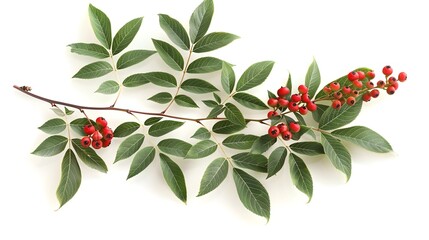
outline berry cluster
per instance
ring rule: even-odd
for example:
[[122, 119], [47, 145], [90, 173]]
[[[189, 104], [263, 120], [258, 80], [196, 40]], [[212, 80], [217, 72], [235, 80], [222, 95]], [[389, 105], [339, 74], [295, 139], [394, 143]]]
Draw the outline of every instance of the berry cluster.
[[96, 120], [96, 124], [95, 126], [91, 123], [84, 126], [83, 129], [84, 133], [88, 136], [83, 137], [81, 140], [81, 145], [85, 148], [87, 148], [91, 146], [91, 144], [94, 149], [100, 149], [101, 147], [105, 147], [104, 148], [109, 146], [113, 137], [113, 132], [111, 128], [106, 125], [108, 125], [106, 120], [102, 117], [98, 117]]
[[281, 135], [282, 138], [287, 141], [288, 140], [292, 139], [293, 133], [297, 133], [299, 132], [301, 127], [300, 126], [297, 122], [291, 122], [290, 121], [289, 126], [287, 124], [283, 123], [281, 123], [275, 126], [271, 126], [268, 131], [268, 133], [271, 137], [275, 138]]

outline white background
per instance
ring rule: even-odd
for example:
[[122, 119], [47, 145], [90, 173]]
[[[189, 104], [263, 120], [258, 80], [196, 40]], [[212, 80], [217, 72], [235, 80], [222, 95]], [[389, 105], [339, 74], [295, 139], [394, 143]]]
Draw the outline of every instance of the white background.
[[[0, 239], [117, 239], [136, 238], [223, 239], [236, 237], [252, 239], [266, 239], [272, 237], [291, 239], [429, 239], [427, 227], [429, 211], [427, 138], [427, 97], [428, 46], [427, 25], [429, 18], [422, 1], [238, 1], [216, 0], [214, 17], [209, 31], [227, 31], [242, 37], [228, 46], [211, 54], [235, 64], [235, 70], [238, 75], [254, 62], [272, 59], [277, 62], [267, 83], [252, 92], [265, 99], [267, 89], [274, 91], [285, 81], [290, 70], [296, 86], [303, 82], [307, 67], [314, 57], [318, 62], [324, 84], [358, 67], [365, 66], [375, 69], [379, 76], [383, 65], [390, 64], [396, 72], [407, 71], [409, 78], [392, 97], [385, 94], [365, 105], [354, 125], [365, 125], [375, 130], [389, 140], [395, 151], [389, 154], [375, 154], [354, 146], [347, 144], [353, 157], [353, 174], [347, 185], [344, 176], [333, 168], [326, 158], [305, 158], [314, 180], [314, 198], [308, 205], [305, 196], [292, 186], [287, 167], [271, 179], [265, 181], [263, 175], [255, 174], [270, 192], [272, 209], [269, 223], [245, 209], [240, 203], [230, 174], [224, 183], [213, 192], [203, 197], [195, 197], [203, 171], [212, 158], [197, 160], [177, 160], [185, 172], [188, 190], [188, 204], [184, 205], [171, 193], [164, 181], [157, 160], [133, 180], [125, 181], [131, 159], [112, 165], [115, 152], [120, 140], [116, 139], [111, 148], [100, 152], [108, 164], [109, 174], [102, 174], [81, 165], [83, 178], [80, 189], [73, 199], [59, 211], [55, 195], [59, 179], [61, 156], [42, 158], [29, 154], [47, 135], [36, 129], [47, 120], [54, 117], [47, 104], [25, 96], [12, 88], [13, 84], [33, 86], [33, 92], [48, 97], [86, 105], [105, 106], [113, 102], [113, 96], [93, 94], [102, 79], [80, 80], [71, 78], [80, 67], [90, 62], [88, 58], [71, 54], [66, 46], [70, 43], [95, 41], [87, 14], [88, 2], [84, 1], [9, 1], [0, 8], [0, 36], [2, 78], [0, 82], [2, 138], [0, 164]], [[154, 49], [150, 38], [168, 40], [158, 25], [157, 13], [166, 13], [178, 19], [187, 27], [189, 16], [200, 0], [178, 1], [169, 0], [111, 1], [93, 0], [93, 4], [108, 14], [115, 31], [132, 18], [144, 16], [143, 25], [130, 49]], [[152, 87], [124, 91], [119, 106], [158, 111], [160, 106], [144, 101], [160, 89]], [[140, 65], [130, 68], [130, 72], [161, 70], [169, 71], [157, 54]], [[132, 121], [132, 117], [122, 113], [102, 112], [87, 112], [93, 118], [103, 115], [114, 126], [123, 121]], [[206, 114], [207, 108], [203, 107], [197, 111], [173, 108], [171, 113], [193, 116]], [[167, 136], [188, 137], [198, 126], [188, 122], [182, 130]], [[263, 127], [254, 125], [247, 131], [260, 134], [267, 130]], [[262, 116], [265, 112], [254, 113], [245, 109], [245, 115]], [[215, 73], [208, 78], [218, 79]]]

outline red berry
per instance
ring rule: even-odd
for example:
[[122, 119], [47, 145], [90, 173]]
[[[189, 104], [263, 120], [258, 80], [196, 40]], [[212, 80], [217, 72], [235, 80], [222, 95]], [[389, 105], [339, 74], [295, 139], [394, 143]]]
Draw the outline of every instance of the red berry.
[[347, 103], [349, 106], [353, 106], [356, 102], [356, 99], [353, 97], [351, 96], [347, 98]]
[[367, 102], [371, 100], [371, 94], [369, 92], [365, 93], [362, 97], [363, 101]]
[[317, 105], [313, 102], [308, 102], [306, 105], [306, 106], [308, 110], [313, 112], [317, 110]]
[[359, 91], [358, 90], [354, 90], [351, 92], [351, 96], [355, 97], [359, 96]]
[[398, 89], [399, 85], [397, 81], [393, 82], [390, 84], [390, 85], [394, 87], [396, 91]]
[[300, 130], [300, 125], [296, 122], [290, 122], [289, 124], [289, 128], [291, 132], [296, 133], [298, 133]]
[[375, 89], [373, 89], [370, 93], [371, 97], [376, 98], [379, 96], [379, 90]]
[[268, 131], [268, 133], [272, 138], [276, 138], [280, 133], [279, 128], [276, 126], [271, 126]]
[[359, 81], [360, 80], [364, 80], [365, 78], [365, 73], [362, 71], [357, 71]]
[[358, 88], [362, 88], [363, 87], [363, 83], [361, 81], [355, 80], [357, 81], [353, 81], [353, 85]]
[[102, 147], [104, 148], [108, 147], [111, 143], [111, 140], [105, 140], [107, 139], [103, 140], [102, 141]]
[[338, 91], [339, 92], [335, 92], [334, 95], [334, 97], [337, 99], [341, 99], [343, 95], [342, 93]]
[[369, 90], [370, 89], [374, 88], [374, 83], [370, 81], [369, 80], [366, 84], [366, 86]]
[[83, 130], [86, 135], [90, 135], [94, 133], [96, 129], [95, 128], [93, 125], [89, 124], [88, 124], [84, 126], [83, 129]]
[[86, 136], [81, 139], [81, 144], [83, 148], [88, 148], [91, 144], [91, 139], [88, 137]]
[[307, 103], [311, 102], [311, 100], [308, 94], [309, 93], [304, 93], [306, 94], [302, 94], [301, 97], [301, 101]]
[[382, 88], [386, 87], [385, 86], [385, 82], [383, 80], [379, 80], [377, 83], [377, 87]]
[[304, 106], [300, 106], [302, 107], [299, 107], [299, 111], [301, 115], [306, 115], [308, 113], [308, 109]]
[[386, 91], [387, 91], [387, 92], [389, 95], [393, 95], [394, 94], [396, 90], [394, 86], [389, 86]]
[[102, 134], [104, 139], [109, 140], [111, 140], [113, 137], [113, 132], [111, 128], [107, 127], [106, 127], [102, 129]]
[[400, 74], [399, 72], [398, 79], [400, 82], [403, 82], [407, 80], [407, 74], [405, 72], [401, 72]]
[[343, 93], [346, 94], [346, 95], [351, 93], [352, 89], [350, 87], [346, 86], [345, 85], [342, 89]]
[[371, 80], [375, 78], [375, 73], [372, 71], [370, 71], [366, 73], [366, 76], [369, 77], [367, 78]]
[[382, 69], [383, 74], [386, 76], [390, 76], [392, 74], [393, 70], [391, 67], [391, 66], [388, 65], [386, 66]]
[[300, 102], [301, 100], [301, 96], [298, 94], [293, 94], [290, 99], [292, 102]]
[[101, 140], [103, 138], [102, 134], [98, 131], [97, 131], [92, 134], [92, 138], [94, 141]]
[[299, 110], [299, 107], [297, 103], [295, 102], [289, 102], [288, 107], [290, 111], [295, 112]]
[[281, 98], [279, 99], [278, 100], [278, 105], [281, 107], [286, 108], [288, 106], [289, 102], [288, 100]]
[[358, 80], [359, 78], [359, 74], [357, 72], [353, 71], [351, 72], [347, 75], [348, 79], [348, 80], [353, 81]]
[[92, 141], [92, 147], [95, 149], [100, 149], [103, 145], [102, 141], [100, 140], [96, 140]]
[[308, 88], [304, 85], [299, 85], [298, 90], [301, 94], [305, 94], [308, 93]]
[[388, 82], [390, 84], [392, 84], [398, 81], [397, 80], [396, 78], [392, 76], [393, 77], [389, 77]]
[[270, 107], [277, 107], [278, 103], [278, 99], [274, 98], [270, 98], [267, 103]]
[[292, 139], [292, 133], [289, 131], [284, 132], [282, 134], [282, 138], [287, 141], [291, 139]]
[[278, 116], [278, 113], [275, 111], [270, 111], [267, 113], [267, 117], [270, 118], [275, 117], [273, 116]]
[[333, 90], [327, 86], [326, 85], [323, 89], [323, 92], [327, 94], [328, 94]]
[[342, 103], [341, 102], [340, 100], [333, 100], [332, 103], [332, 108], [337, 109], [341, 108]]
[[95, 122], [103, 128], [107, 126], [107, 122], [103, 117], [99, 117], [95, 120], [97, 121]]
[[278, 128], [280, 133], [282, 133], [289, 130], [288, 129], [288, 128], [286, 124], [282, 123], [281, 123], [277, 125]]
[[330, 82], [330, 87], [332, 91], [336, 91], [340, 89], [340, 84], [337, 82], [332, 82], [331, 84]]
[[287, 96], [290, 92], [289, 88], [285, 87], [280, 87], [277, 92], [277, 93], [279, 97], [283, 97]]

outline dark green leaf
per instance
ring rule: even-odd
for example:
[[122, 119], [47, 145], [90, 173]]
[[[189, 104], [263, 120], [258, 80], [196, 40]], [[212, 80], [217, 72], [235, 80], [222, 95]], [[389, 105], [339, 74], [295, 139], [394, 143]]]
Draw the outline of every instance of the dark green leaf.
[[225, 106], [225, 117], [231, 122], [237, 125], [243, 126], [244, 127], [246, 126], [246, 122], [240, 110], [234, 105], [230, 103], [226, 103]]
[[235, 74], [230, 64], [223, 62], [222, 62], [221, 81], [222, 86], [226, 93], [228, 93], [228, 94], [232, 93], [235, 85]]
[[68, 140], [66, 137], [58, 135], [54, 135], [49, 137], [42, 142], [32, 153], [33, 154], [38, 156], [47, 157], [56, 155], [62, 152], [65, 148], [67, 144]]
[[56, 114], [56, 115], [61, 117], [65, 116], [64, 110], [63, 112], [60, 108], [56, 107], [54, 107], [50, 109]]
[[328, 134], [322, 133], [321, 136], [322, 136], [321, 141], [322, 144], [325, 152], [329, 159], [335, 167], [346, 175], [348, 181], [351, 175], [351, 158], [350, 154], [347, 150], [341, 143], [340, 141]]
[[144, 50], [133, 50], [125, 53], [118, 59], [117, 64], [117, 69], [123, 69], [139, 63], [156, 53], [156, 51]]
[[290, 173], [292, 181], [297, 188], [302, 192], [308, 196], [308, 202], [310, 202], [312, 197], [313, 191], [313, 181], [310, 173], [304, 161], [296, 155], [292, 153], [289, 156], [289, 161]]
[[291, 150], [297, 153], [303, 154], [306, 155], [313, 156], [317, 155], [324, 154], [324, 150], [322, 144], [318, 142], [310, 141], [306, 141], [308, 142], [300, 142], [294, 143], [290, 145]]
[[91, 25], [95, 34], [96, 37], [100, 42], [106, 49], [110, 49], [112, 41], [111, 24], [109, 19], [105, 13], [95, 7], [91, 4], [89, 6], [89, 14]]
[[63, 131], [66, 127], [66, 123], [63, 119], [57, 118], [53, 118], [55, 119], [51, 119], [46, 122], [41, 126], [38, 128], [42, 131], [49, 134], [57, 134]]
[[217, 144], [214, 142], [210, 140], [202, 140], [191, 147], [188, 152], [185, 158], [191, 159], [195, 159], [207, 157], [208, 156], [215, 152], [217, 148]]
[[245, 128], [245, 126], [239, 125], [233, 123], [228, 120], [223, 120], [216, 122], [212, 128], [213, 132], [220, 134], [231, 134], [239, 131]]
[[127, 177], [128, 180], [141, 172], [149, 166], [152, 162], [155, 156], [155, 148], [151, 147], [145, 147], [137, 152], [137, 153], [133, 159], [132, 163], [130, 167], [129, 173]]
[[207, 117], [208, 118], [215, 118], [223, 112], [225, 108], [224, 109], [223, 105], [218, 105], [216, 106], [212, 109]]
[[66, 107], [64, 107], [66, 115], [71, 115], [75, 112], [72, 110], [70, 110]]
[[148, 78], [146, 73], [137, 73], [139, 74], [134, 74], [130, 76], [129, 76], [124, 80], [122, 84], [126, 87], [137, 87], [146, 84], [150, 82]]
[[303, 116], [298, 112], [294, 112], [294, 115], [298, 121], [299, 124], [302, 125], [307, 125], [305, 120]]
[[225, 46], [232, 42], [233, 41], [239, 38], [239, 37], [233, 34], [228, 33], [224, 32], [215, 32], [208, 34], [200, 39], [195, 45], [193, 49], [194, 52], [199, 53], [212, 51]]
[[175, 195], [182, 201], [186, 204], [187, 198], [187, 192], [186, 188], [185, 179], [182, 171], [178, 165], [166, 155], [160, 153], [160, 163], [163, 175], [166, 182]]
[[211, 22], [213, 16], [214, 10], [214, 5], [212, 0], [205, 0], [196, 8], [191, 16], [189, 23], [190, 29], [190, 38], [192, 43], [195, 43], [199, 41], [206, 33], [207, 32]]
[[325, 130], [330, 130], [342, 127], [343, 126], [350, 123], [359, 115], [362, 105], [362, 100], [359, 98], [354, 106], [350, 106], [346, 104], [339, 109], [329, 108], [324, 112], [320, 119], [319, 126], [320, 129]]
[[223, 61], [219, 59], [212, 57], [203, 57], [193, 61], [188, 67], [187, 70], [188, 73], [208, 73], [216, 71], [223, 69], [222, 68]]
[[236, 90], [239, 91], [244, 91], [252, 88], [257, 86], [261, 84], [266, 80], [272, 69], [274, 65], [274, 62], [270, 61], [262, 61], [264, 62], [259, 62], [252, 65], [243, 73], [238, 82]]
[[234, 167], [233, 172], [233, 176], [239, 198], [245, 207], [252, 212], [260, 216], [265, 217], [268, 222], [270, 215], [270, 201], [268, 193], [261, 183], [257, 179], [240, 169]]
[[132, 41], [136, 35], [139, 30], [142, 23], [143, 17], [139, 17], [132, 20], [125, 24], [116, 34], [113, 39], [112, 50], [113, 55], [115, 55], [119, 53], [127, 47]]
[[81, 171], [79, 166], [75, 155], [71, 149], [68, 149], [65, 154], [61, 166], [61, 179], [58, 187], [56, 193], [57, 198], [60, 204], [60, 208], [71, 199], [72, 199], [75, 194], [78, 190], [80, 186], [81, 182]]
[[158, 93], [147, 99], [161, 104], [164, 104], [169, 103], [172, 99], [172, 95], [170, 93], [166, 92], [162, 92]]
[[330, 107], [325, 105], [320, 104], [316, 104], [317, 106], [317, 107], [316, 111], [313, 111], [312, 114], [313, 119], [317, 122], [319, 122], [321, 117], [325, 111]]
[[287, 153], [288, 153], [286, 148], [284, 147], [278, 147], [271, 153], [268, 159], [267, 170], [268, 173], [267, 178], [269, 178], [274, 175], [279, 171], [280, 171], [284, 164]]
[[154, 124], [160, 121], [161, 119], [162, 121], [162, 117], [151, 117], [147, 119], [146, 120], [144, 123], [145, 126], [149, 126]]
[[208, 107], [213, 108], [219, 106], [220, 106], [216, 101], [212, 100], [203, 100], [202, 102]]
[[221, 104], [221, 100], [220, 96], [213, 92], [213, 94], [215, 101], [219, 104]]
[[[70, 127], [77, 133], [81, 136], [85, 136], [88, 135], [83, 132], [83, 127], [91, 122], [86, 118], [79, 118], [77, 119], [76, 119], [71, 122], [70, 123]], [[93, 121], [91, 121], [92, 125], [93, 125], [97, 124]]]
[[212, 92], [214, 91], [218, 91], [218, 89], [214, 86], [208, 82], [204, 80], [198, 79], [189, 79], [187, 80], [186, 80], [182, 83], [181, 88], [189, 92], [195, 93], [199, 94]]
[[72, 78], [89, 79], [100, 77], [105, 75], [113, 71], [113, 69], [111, 65], [107, 62], [103, 61], [99, 61], [87, 65], [80, 69]]
[[116, 81], [110, 80], [102, 83], [96, 91], [96, 92], [104, 94], [112, 94], [116, 93], [119, 89], [120, 88], [119, 84]]
[[190, 46], [190, 41], [187, 33], [185, 29], [180, 22], [175, 19], [170, 17], [170, 16], [163, 14], [159, 14], [159, 22], [161, 27], [165, 32], [170, 39], [171, 41], [184, 50], [189, 50]]
[[170, 139], [166, 139], [162, 140], [158, 143], [158, 148], [164, 153], [180, 157], [185, 157], [192, 146], [192, 145], [182, 140], [178, 139], [172, 139], [174, 138]]
[[173, 69], [178, 71], [182, 71], [184, 66], [184, 61], [182, 56], [178, 50], [171, 45], [165, 42], [160, 40], [152, 39], [154, 45], [161, 58], [163, 59], [165, 63]]
[[150, 82], [156, 85], [164, 87], [168, 87], [173, 88], [177, 86], [176, 78], [172, 75], [168, 73], [164, 72], [150, 72], [148, 73], [144, 73], [143, 76]]
[[223, 145], [229, 148], [236, 149], [244, 150], [249, 149], [253, 146], [254, 142], [258, 139], [258, 137], [254, 135], [236, 134], [234, 135], [228, 136], [222, 143], [224, 144]]
[[251, 109], [258, 110], [264, 110], [268, 109], [268, 108], [264, 102], [263, 102], [259, 99], [258, 98], [251, 95], [243, 92], [240, 92], [233, 95], [233, 99], [242, 105]]
[[252, 146], [251, 151], [251, 153], [256, 154], [261, 154], [265, 152], [272, 146], [276, 143], [277, 139], [278, 138], [273, 138], [267, 134], [260, 137], [256, 140]]
[[116, 155], [114, 163], [127, 158], [131, 156], [140, 149], [140, 148], [143, 143], [145, 136], [142, 134], [137, 133], [125, 139], [119, 146]]
[[224, 158], [217, 158], [209, 164], [205, 171], [200, 184], [199, 192], [197, 196], [201, 196], [206, 194], [214, 190], [215, 189], [223, 182], [227, 175], [228, 171], [228, 163], [226, 159]]
[[158, 122], [152, 125], [149, 129], [149, 135], [157, 137], [164, 135], [180, 127], [185, 123], [171, 120], [166, 120], [164, 121]]
[[286, 87], [290, 89], [291, 91], [292, 89], [292, 80], [291, 75], [289, 72], [288, 80], [286, 84]]
[[140, 128], [140, 124], [136, 122], [125, 122], [121, 124], [114, 130], [114, 137], [119, 137], [117, 138], [126, 137], [130, 135], [138, 129]]
[[211, 135], [209, 131], [204, 127], [202, 127], [198, 129], [191, 137], [192, 138], [203, 140], [209, 139]]
[[321, 79], [319, 69], [316, 61], [313, 58], [313, 61], [309, 67], [309, 68], [306, 75], [305, 82], [305, 86], [309, 87], [308, 88], [308, 94], [310, 98], [311, 99], [315, 94], [321, 82]]
[[195, 108], [199, 108], [199, 107], [195, 102], [193, 99], [188, 96], [184, 95], [177, 95], [174, 100], [175, 101], [177, 105], [184, 107]]
[[381, 153], [386, 153], [392, 151], [392, 147], [391, 146], [386, 139], [385, 139], [380, 135], [374, 131], [366, 127], [362, 126], [355, 126], [353, 127], [335, 130], [331, 134], [341, 139], [351, 142], [360, 146], [370, 151]]
[[268, 160], [264, 155], [247, 153], [245, 152], [246, 153], [241, 153], [234, 155], [231, 157], [236, 165], [239, 167], [250, 169], [259, 172], [266, 173], [267, 171], [267, 166]]
[[109, 170], [108, 169], [105, 163], [101, 157], [97, 155], [97, 153], [91, 148], [83, 148], [81, 144], [81, 139], [73, 139], [72, 142], [73, 147], [76, 152], [76, 153], [81, 160], [88, 166], [92, 168], [102, 172], [105, 173]]
[[110, 56], [108, 51], [102, 46], [97, 44], [89, 43], [74, 43], [67, 46], [71, 47], [71, 52], [76, 54], [88, 56], [93, 57], [100, 59], [108, 58]]
[[276, 95], [270, 91], [268, 89], [267, 92], [268, 98], [277, 98], [277, 95]]

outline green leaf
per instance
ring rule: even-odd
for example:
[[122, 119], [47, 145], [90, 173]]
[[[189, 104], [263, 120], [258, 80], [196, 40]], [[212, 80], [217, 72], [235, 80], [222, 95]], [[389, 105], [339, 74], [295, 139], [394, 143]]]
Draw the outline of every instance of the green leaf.
[[343, 126], [350, 123], [359, 115], [362, 105], [362, 100], [359, 98], [354, 106], [350, 106], [346, 104], [339, 109], [329, 108], [324, 112], [320, 119], [319, 126], [320, 129], [325, 130], [330, 130], [342, 127]]
[[[76, 119], [71, 122], [70, 121], [70, 126], [75, 132], [79, 134], [79, 136], [84, 136], [88, 135], [84, 133], [83, 128], [86, 125], [90, 123], [88, 119], [86, 118], [80, 118]], [[94, 125], [96, 125], [97, 124], [93, 121], [90, 122]]]
[[313, 59], [313, 61], [309, 67], [309, 68], [306, 75], [305, 82], [305, 86], [309, 87], [308, 88], [308, 94], [311, 100], [315, 94], [321, 82], [321, 79], [319, 69], [317, 63], [315, 59]]
[[291, 150], [297, 153], [304, 154], [304, 155], [313, 156], [317, 155], [324, 154], [324, 149], [321, 143], [312, 141], [308, 141], [306, 142], [297, 142], [290, 145]]
[[236, 90], [239, 91], [243, 91], [248, 90], [257, 86], [261, 84], [266, 80], [270, 73], [274, 65], [274, 62], [270, 61], [262, 61], [264, 62], [259, 62], [252, 65], [243, 73], [238, 82]]
[[221, 81], [222, 87], [226, 93], [230, 94], [231, 92], [232, 94], [235, 84], [235, 74], [230, 64], [223, 62], [222, 62]]
[[213, 16], [214, 10], [214, 5], [212, 0], [205, 0], [196, 8], [191, 16], [189, 23], [190, 29], [190, 38], [192, 43], [195, 43], [199, 41], [206, 33], [207, 32], [211, 22]]
[[132, 163], [130, 167], [129, 173], [127, 177], [127, 180], [135, 176], [141, 172], [145, 169], [151, 164], [154, 159], [155, 155], [155, 148], [151, 147], [145, 147], [137, 152], [137, 153], [133, 159]]
[[54, 107], [50, 109], [58, 116], [63, 117], [65, 116], [65, 114], [62, 110], [57, 107]]
[[202, 140], [191, 147], [188, 152], [185, 158], [190, 159], [194, 159], [203, 158], [208, 156], [215, 152], [217, 148], [217, 144], [214, 142], [210, 140]]
[[268, 90], [267, 91], [268, 98], [277, 98], [277, 95]]
[[61, 166], [61, 179], [58, 187], [56, 193], [57, 198], [60, 204], [60, 208], [71, 199], [75, 195], [79, 188], [81, 183], [81, 171], [79, 166], [75, 155], [71, 149], [68, 149], [65, 154]]
[[226, 159], [224, 158], [217, 158], [209, 164], [209, 165], [206, 169], [201, 180], [198, 196], [201, 196], [206, 194], [212, 191], [218, 187], [224, 180], [226, 178], [228, 171], [228, 163]]
[[183, 122], [176, 121], [170, 120], [166, 120], [164, 121], [158, 122], [154, 124], [150, 127], [148, 132], [149, 134], [150, 135], [156, 137], [162, 136], [180, 127], [185, 123]]
[[218, 91], [218, 89], [210, 83], [204, 80], [198, 79], [189, 79], [187, 80], [186, 80], [182, 83], [181, 88], [189, 92], [200, 94], [214, 92], [214, 91]]
[[64, 107], [66, 115], [71, 115], [75, 112], [72, 110], [70, 110], [66, 107]]
[[131, 66], [139, 63], [156, 53], [156, 51], [144, 50], [133, 50], [127, 52], [120, 56], [120, 57], [117, 62], [117, 69], [124, 69]]
[[140, 124], [136, 122], [125, 122], [121, 124], [114, 130], [113, 136], [119, 138], [126, 137], [130, 135], [134, 132], [140, 128]]
[[114, 163], [127, 158], [131, 156], [140, 149], [140, 148], [143, 143], [145, 136], [142, 134], [137, 133], [125, 139], [119, 146], [116, 155]]
[[233, 34], [228, 33], [224, 32], [214, 32], [209, 34], [208, 34], [201, 38], [195, 45], [193, 49], [194, 52], [199, 53], [212, 51], [218, 49], [227, 45], [239, 38], [239, 37]]
[[160, 163], [163, 175], [166, 182], [175, 195], [182, 201], [186, 204], [187, 198], [187, 192], [186, 188], [185, 179], [182, 171], [178, 165], [166, 155], [160, 153]]
[[290, 72], [288, 78], [286, 85], [286, 87], [290, 89], [291, 91], [292, 89], [292, 80]]
[[173, 69], [178, 71], [182, 71], [184, 67], [184, 61], [182, 56], [178, 50], [171, 45], [165, 42], [160, 40], [152, 39], [154, 45], [161, 58], [162, 58], [165, 63]]
[[32, 153], [33, 154], [38, 156], [47, 157], [56, 155], [62, 152], [65, 148], [67, 144], [68, 140], [66, 137], [58, 135], [54, 135], [49, 137], [42, 142]]
[[88, 56], [93, 57], [100, 59], [108, 58], [110, 56], [108, 51], [102, 46], [97, 44], [89, 43], [76, 43], [68, 45], [71, 49], [70, 49], [72, 53], [76, 53], [76, 54]]
[[233, 172], [233, 176], [239, 198], [245, 207], [252, 212], [260, 216], [265, 217], [268, 221], [270, 217], [270, 201], [268, 193], [261, 183], [257, 179], [240, 169], [234, 167]]
[[151, 117], [147, 119], [146, 120], [144, 123], [145, 126], [149, 126], [154, 124], [160, 121], [161, 119], [162, 121], [162, 117]]
[[142, 23], [143, 17], [139, 17], [132, 20], [125, 24], [116, 34], [113, 39], [112, 50], [112, 54], [115, 55], [119, 53], [127, 47], [132, 41], [136, 35], [139, 30]]
[[239, 125], [233, 123], [228, 120], [223, 120], [216, 122], [213, 126], [212, 131], [219, 134], [231, 134], [239, 131], [245, 128], [245, 126]]
[[184, 50], [189, 50], [190, 46], [190, 41], [187, 33], [185, 29], [180, 22], [173, 18], [165, 14], [159, 14], [159, 22], [161, 27], [165, 32], [170, 39], [171, 41]]
[[193, 61], [188, 67], [187, 69], [187, 73], [208, 73], [216, 71], [223, 69], [222, 68], [223, 61], [219, 59], [212, 57], [203, 57]]
[[112, 94], [117, 93], [120, 87], [119, 85], [116, 81], [110, 80], [102, 83], [96, 91], [96, 92], [104, 94]]
[[87, 166], [102, 172], [105, 173], [109, 170], [108, 169], [105, 163], [101, 157], [97, 155], [97, 153], [91, 148], [83, 148], [81, 144], [81, 139], [73, 139], [72, 142], [73, 147], [76, 152], [76, 153], [83, 163], [87, 165]]
[[392, 148], [388, 141], [380, 135], [374, 131], [366, 127], [362, 126], [355, 126], [349, 128], [339, 129], [332, 132], [331, 134], [336, 137], [350, 142], [358, 145], [370, 151], [381, 153], [386, 153], [392, 151]]
[[63, 131], [66, 127], [66, 123], [63, 119], [57, 118], [53, 118], [55, 119], [51, 119], [46, 122], [41, 126], [38, 128], [42, 131], [49, 134], [57, 134]]
[[219, 104], [221, 104], [222, 100], [221, 100], [220, 96], [213, 92], [213, 94], [215, 101]]
[[240, 110], [234, 105], [230, 103], [226, 103], [225, 106], [225, 117], [231, 122], [237, 125], [243, 126], [244, 127], [246, 126], [246, 122]]
[[313, 191], [313, 181], [310, 173], [304, 161], [296, 155], [292, 153], [289, 156], [289, 161], [290, 173], [293, 184], [302, 192], [308, 196], [308, 202], [310, 202], [312, 197]]
[[274, 175], [279, 171], [280, 171], [284, 164], [287, 154], [288, 153], [286, 148], [284, 147], [278, 147], [271, 153], [268, 159], [267, 170], [268, 173], [267, 178], [269, 178]]
[[111, 65], [107, 62], [103, 61], [99, 61], [87, 65], [81, 68], [73, 77], [74, 78], [87, 79], [91, 79], [103, 76], [113, 71], [113, 69]]
[[233, 99], [242, 105], [248, 108], [255, 110], [264, 110], [268, 109], [268, 108], [264, 102], [263, 102], [259, 99], [258, 98], [251, 95], [243, 92], [240, 92], [233, 95]]
[[204, 127], [202, 127], [198, 129], [191, 137], [192, 138], [203, 140], [209, 139], [211, 135], [209, 131]]
[[137, 87], [146, 84], [150, 82], [148, 78], [146, 73], [137, 73], [139, 74], [134, 74], [130, 76], [129, 76], [122, 82], [123, 86], [128, 87]]
[[110, 49], [112, 41], [111, 24], [109, 19], [105, 13], [95, 7], [91, 4], [89, 6], [89, 14], [91, 25], [95, 34], [96, 37], [100, 42], [106, 49]]
[[322, 133], [321, 136], [321, 142], [323, 146], [324, 150], [324, 151], [334, 166], [336, 168], [342, 172], [346, 175], [348, 181], [351, 175], [351, 158], [350, 154], [341, 142], [335, 138], [328, 134]]
[[256, 154], [261, 154], [265, 152], [272, 146], [276, 143], [277, 139], [278, 138], [273, 138], [267, 134], [260, 137], [256, 140], [252, 146], [251, 151], [251, 153]]
[[268, 160], [264, 155], [258, 154], [253, 154], [245, 152], [246, 153], [241, 153], [234, 155], [231, 157], [233, 160], [235, 165], [239, 167], [250, 169], [259, 172], [266, 173], [267, 171], [267, 166]]
[[176, 78], [172, 75], [168, 73], [164, 72], [150, 72], [148, 73], [144, 73], [143, 76], [144, 77], [150, 82], [154, 84], [159, 86], [173, 88], [177, 86]]
[[229, 148], [236, 149], [244, 150], [249, 149], [253, 146], [253, 144], [258, 138], [258, 137], [254, 135], [236, 134], [234, 135], [229, 136], [221, 143], [225, 146]]
[[317, 106], [317, 110], [312, 112], [312, 116], [315, 121], [319, 123], [320, 121], [320, 119], [323, 114], [329, 107], [330, 106], [320, 104], [316, 104]]
[[178, 139], [170, 138], [171, 139], [167, 139], [161, 140], [158, 144], [158, 148], [164, 153], [180, 157], [185, 157], [192, 146], [192, 145], [182, 140]]
[[158, 93], [147, 99], [156, 102], [160, 104], [164, 104], [169, 103], [172, 99], [172, 95], [170, 93], [166, 92], [162, 92]]
[[184, 107], [195, 108], [199, 108], [199, 107], [195, 102], [193, 99], [188, 96], [184, 95], [177, 95], [174, 100], [175, 101], [177, 105]]
[[213, 108], [217, 107], [218, 106], [222, 106], [220, 105], [215, 101], [213, 100], [203, 100], [202, 102], [208, 107]]
[[207, 117], [208, 118], [215, 118], [219, 116], [217, 115], [220, 115], [224, 110], [225, 109], [223, 105], [218, 105], [216, 106], [212, 109]]

